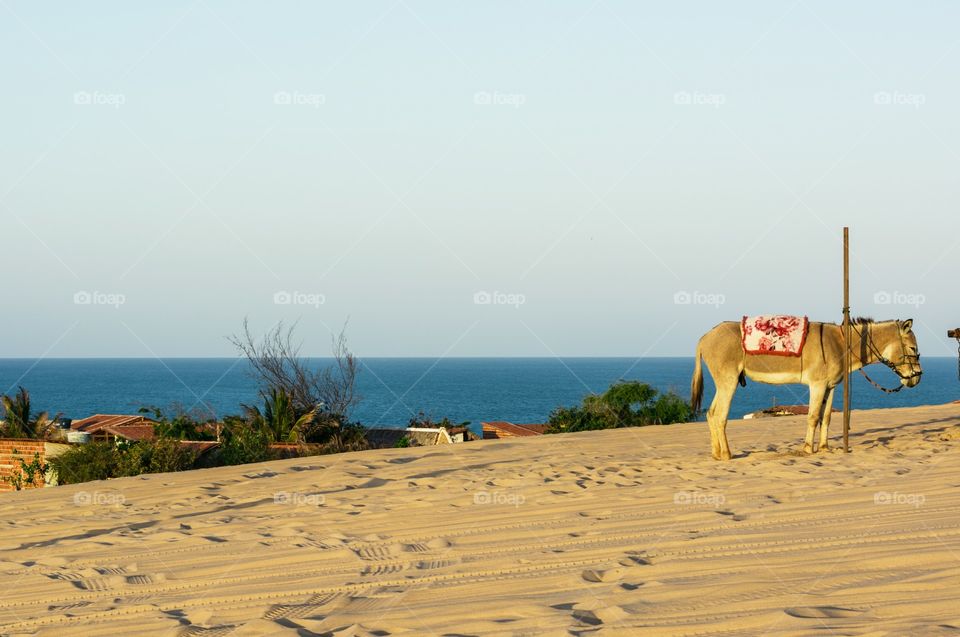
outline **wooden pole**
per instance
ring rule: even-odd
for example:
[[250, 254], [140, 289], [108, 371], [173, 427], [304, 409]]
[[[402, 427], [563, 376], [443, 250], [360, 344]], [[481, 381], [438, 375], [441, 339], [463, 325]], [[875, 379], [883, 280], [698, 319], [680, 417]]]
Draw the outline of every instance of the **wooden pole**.
[[843, 443], [845, 452], [850, 453], [849, 440], [850, 410], [851, 396], [850, 378], [851, 358], [851, 341], [850, 318], [849, 291], [849, 228], [844, 226], [843, 233], [843, 319], [844, 355], [843, 382], [844, 386], [843, 399]]

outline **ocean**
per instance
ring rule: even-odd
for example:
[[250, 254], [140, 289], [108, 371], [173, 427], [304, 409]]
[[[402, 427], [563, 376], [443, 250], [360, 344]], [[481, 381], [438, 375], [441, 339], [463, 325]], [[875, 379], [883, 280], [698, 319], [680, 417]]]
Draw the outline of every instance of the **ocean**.
[[[589, 392], [601, 392], [617, 379], [641, 380], [663, 391], [675, 391], [687, 399], [693, 366], [693, 357], [670, 358], [364, 358], [358, 384], [362, 400], [352, 417], [366, 426], [404, 426], [411, 417], [421, 411], [436, 418], [448, 417], [455, 422], [470, 421], [475, 428], [483, 421], [504, 420], [521, 423], [545, 422], [554, 407], [575, 405]], [[187, 408], [203, 406], [220, 416], [239, 413], [243, 404], [258, 404], [257, 392], [244, 360], [216, 358], [192, 359], [0, 359], [0, 390], [10, 395], [19, 384], [30, 390], [34, 408], [77, 419], [97, 413], [134, 413], [142, 406], [168, 407], [178, 404]], [[853, 408], [895, 407], [942, 403], [960, 399], [956, 358], [923, 358], [924, 375], [920, 386], [889, 395], [870, 387], [859, 374], [853, 374]], [[775, 404], [806, 404], [807, 388], [797, 385], [772, 386], [749, 382], [746, 388], [739, 388], [730, 413], [732, 418]], [[874, 379], [892, 388], [899, 380], [882, 365], [869, 368]], [[709, 374], [705, 374], [705, 407], [710, 404], [713, 388]], [[842, 406], [839, 390], [833, 405]], [[322, 359], [311, 359], [317, 366], [327, 362]]]

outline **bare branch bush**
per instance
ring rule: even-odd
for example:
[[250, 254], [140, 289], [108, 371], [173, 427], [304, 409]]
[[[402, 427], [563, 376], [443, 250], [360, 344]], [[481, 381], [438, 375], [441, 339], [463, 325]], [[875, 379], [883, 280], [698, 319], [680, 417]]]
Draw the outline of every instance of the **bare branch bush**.
[[275, 388], [287, 392], [295, 411], [301, 415], [315, 410], [340, 423], [348, 423], [352, 411], [361, 398], [355, 389], [360, 366], [359, 361], [348, 347], [345, 328], [332, 338], [332, 364], [320, 369], [314, 369], [307, 360], [300, 355], [301, 344], [294, 341], [296, 324], [288, 326], [280, 323], [258, 340], [251, 332], [248, 322], [245, 318], [242, 333], [233, 336], [228, 339], [251, 364], [251, 373], [258, 383], [260, 395], [266, 399]]

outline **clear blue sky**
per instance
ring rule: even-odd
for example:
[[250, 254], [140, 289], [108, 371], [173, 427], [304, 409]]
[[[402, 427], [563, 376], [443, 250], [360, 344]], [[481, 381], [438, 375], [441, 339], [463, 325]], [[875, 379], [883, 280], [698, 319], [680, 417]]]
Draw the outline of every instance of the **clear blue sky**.
[[840, 227], [853, 227], [853, 311], [881, 318], [914, 317], [923, 354], [948, 355], [945, 329], [959, 325], [960, 234], [956, 223], [960, 151], [958, 7], [955, 3], [830, 2], [656, 3], [620, 2], [237, 2], [89, 3], [0, 0], [0, 74], [3, 78], [0, 204], [3, 298], [1, 356], [232, 356], [226, 337], [248, 316], [255, 331], [298, 318], [308, 353], [325, 354], [330, 332], [349, 318], [349, 341], [361, 355], [691, 355], [697, 338], [718, 321], [761, 312], [807, 314], [820, 321], [840, 318]]

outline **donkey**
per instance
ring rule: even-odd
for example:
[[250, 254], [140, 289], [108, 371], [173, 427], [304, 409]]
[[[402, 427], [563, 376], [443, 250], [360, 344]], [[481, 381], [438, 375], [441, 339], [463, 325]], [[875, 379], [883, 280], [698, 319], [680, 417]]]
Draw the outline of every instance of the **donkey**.
[[[691, 406], [695, 414], [700, 412], [703, 394], [702, 360], [706, 365], [716, 384], [716, 393], [707, 415], [711, 438], [712, 455], [714, 459], [730, 460], [732, 454], [725, 434], [730, 405], [738, 383], [745, 386], [746, 379], [769, 384], [801, 383], [809, 387], [810, 396], [804, 452], [812, 454], [816, 427], [820, 426], [819, 451], [829, 451], [828, 434], [834, 391], [843, 378], [844, 349], [843, 327], [837, 324], [810, 322], [806, 341], [800, 356], [792, 357], [744, 353], [741, 339], [741, 326], [739, 322], [723, 322], [706, 333], [698, 343], [694, 372], [691, 384]], [[901, 378], [901, 387], [915, 387], [920, 381], [922, 371], [912, 319], [875, 322], [871, 319], [856, 319], [851, 326], [851, 372], [877, 362], [885, 364]]]

